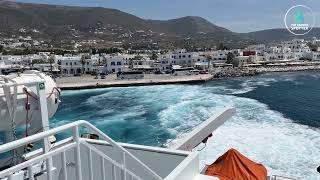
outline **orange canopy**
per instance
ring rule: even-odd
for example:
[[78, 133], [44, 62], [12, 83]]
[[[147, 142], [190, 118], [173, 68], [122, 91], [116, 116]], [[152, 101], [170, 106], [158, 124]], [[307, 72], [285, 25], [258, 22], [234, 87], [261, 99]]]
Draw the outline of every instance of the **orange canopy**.
[[206, 175], [219, 177], [220, 179], [221, 180], [266, 180], [267, 176], [267, 172], [266, 168], [262, 165], [254, 162], [249, 159], [236, 150], [234, 149], [230, 149], [224, 154], [220, 157], [212, 164], [208, 167], [205, 173]]

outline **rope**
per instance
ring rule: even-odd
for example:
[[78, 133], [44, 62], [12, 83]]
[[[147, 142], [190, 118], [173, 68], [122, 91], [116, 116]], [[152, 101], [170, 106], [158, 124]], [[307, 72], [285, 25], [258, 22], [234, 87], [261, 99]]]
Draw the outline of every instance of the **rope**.
[[27, 95], [35, 99], [36, 100], [38, 100], [38, 98], [34, 96], [30, 93], [28, 91], [26, 87], [24, 87], [23, 90]]
[[[26, 101], [25, 108], [26, 112], [25, 121], [25, 137], [29, 136], [28, 135], [28, 125], [30, 121], [29, 118], [30, 105], [29, 102], [29, 97], [31, 97], [36, 100], [38, 100], [38, 98], [34, 96], [29, 92], [28, 91], [26, 87], [25, 88], [24, 86], [23, 91], [26, 95]], [[55, 87], [54, 87], [51, 92], [47, 98], [50, 98], [54, 93], [55, 95], [55, 90], [58, 94], [59, 97], [60, 95], [61, 90], [59, 88]]]
[[[55, 87], [54, 86], [51, 92], [47, 97], [48, 98], [50, 98], [54, 93], [55, 95], [55, 89], [56, 91], [60, 97], [61, 90], [59, 88]], [[28, 91], [26, 87], [24, 87], [23, 90], [25, 93], [27, 95], [31, 97], [36, 100], [38, 100], [38, 98], [34, 96], [30, 93]]]
[[46, 98], [49, 98], [53, 95], [55, 90], [56, 90], [59, 96], [60, 96], [61, 90], [59, 88], [55, 87], [54, 86], [50, 94], [49, 92], [49, 96]]

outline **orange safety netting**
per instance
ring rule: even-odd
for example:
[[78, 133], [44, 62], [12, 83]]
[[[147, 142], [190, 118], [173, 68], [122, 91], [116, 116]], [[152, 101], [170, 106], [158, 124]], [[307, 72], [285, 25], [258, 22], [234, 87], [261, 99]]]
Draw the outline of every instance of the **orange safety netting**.
[[230, 149], [224, 154], [220, 157], [212, 164], [208, 167], [205, 173], [206, 175], [218, 177], [222, 180], [266, 180], [267, 176], [267, 172], [266, 168], [262, 165], [254, 162], [249, 159], [236, 150], [234, 149]]

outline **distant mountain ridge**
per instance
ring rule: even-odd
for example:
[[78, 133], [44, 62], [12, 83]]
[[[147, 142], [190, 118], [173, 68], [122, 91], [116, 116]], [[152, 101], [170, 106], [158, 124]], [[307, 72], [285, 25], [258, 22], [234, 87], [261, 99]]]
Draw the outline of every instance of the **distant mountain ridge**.
[[94, 39], [99, 41], [102, 46], [111, 46], [120, 45], [125, 47], [150, 48], [156, 47], [161, 48], [192, 47], [210, 47], [217, 46], [221, 43], [230, 47], [243, 47], [247, 45], [262, 42], [267, 42], [273, 39], [279, 39], [278, 36], [290, 38], [290, 33], [282, 30], [270, 30], [247, 33], [236, 33], [222, 27], [217, 26], [206, 20], [200, 17], [189, 16], [180, 18], [163, 21], [157, 20], [146, 20], [130, 14], [114, 9], [95, 7], [79, 7], [55, 5], [20, 3], [0, 0], [0, 36], [6, 37], [14, 35], [29, 35], [35, 38], [46, 40], [51, 40], [52, 45], [58, 45], [65, 42], [73, 40], [83, 40]]
[[267, 43], [277, 43], [277, 42], [289, 40], [297, 38], [300, 39], [298, 38], [310, 39], [314, 37], [320, 38], [320, 28], [316, 27], [314, 27], [308, 34], [301, 36], [294, 35], [290, 33], [289, 33], [287, 29], [271, 29], [258, 31], [247, 33], [243, 33], [243, 36], [253, 39], [258, 42]]

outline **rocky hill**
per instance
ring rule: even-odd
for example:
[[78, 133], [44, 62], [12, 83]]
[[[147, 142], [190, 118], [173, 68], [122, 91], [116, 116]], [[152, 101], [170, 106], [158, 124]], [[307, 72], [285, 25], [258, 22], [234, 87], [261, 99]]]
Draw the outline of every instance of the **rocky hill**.
[[[200, 47], [208, 47], [219, 46], [222, 42], [224, 46], [237, 48], [256, 43], [264, 42], [271, 42], [274, 40], [293, 38], [286, 30], [270, 30], [247, 33], [236, 33], [222, 27], [217, 26], [206, 20], [200, 17], [193, 17], [189, 16], [176, 19], [162, 21], [158, 20], [146, 20], [138, 17], [115, 9], [111, 9], [95, 7], [78, 7], [38, 4], [20, 3], [9, 1], [0, 0], [0, 37], [9, 37], [30, 36], [34, 39], [38, 39], [43, 40], [54, 46], [60, 46], [66, 43], [75, 42], [90, 42], [94, 46], [108, 47], [109, 46], [121, 46], [127, 48], [170, 48], [185, 47], [190, 49]], [[318, 34], [319, 30], [312, 34]]]

